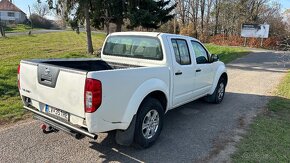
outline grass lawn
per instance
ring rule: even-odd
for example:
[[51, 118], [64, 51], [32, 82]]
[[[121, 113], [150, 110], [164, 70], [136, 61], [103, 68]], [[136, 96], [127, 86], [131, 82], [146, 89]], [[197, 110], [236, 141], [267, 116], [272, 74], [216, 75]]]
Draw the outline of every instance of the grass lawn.
[[206, 48], [210, 51], [211, 54], [214, 54], [219, 55], [220, 60], [224, 62], [224, 63], [228, 63], [236, 59], [244, 56], [248, 54], [250, 52], [244, 48], [240, 47], [221, 46], [220, 46], [212, 44], [206, 44]]
[[[22, 103], [21, 103], [17, 87], [17, 67], [21, 59], [36, 58], [59, 58], [82, 57], [89, 57], [86, 53], [86, 37], [84, 33], [78, 35], [74, 32], [59, 32], [57, 33], [40, 34], [31, 36], [18, 36], [6, 38], [7, 39], [0, 38], [0, 58], [1, 56], [0, 65], [0, 124], [11, 122], [25, 118], [25, 112], [22, 108]], [[219, 54], [222, 61], [228, 62], [244, 55], [248, 52], [241, 48], [224, 47], [208, 44], [207, 46], [210, 52], [215, 54]], [[93, 34], [93, 42], [95, 50], [101, 47], [101, 46], [106, 35], [100, 34]]]
[[238, 150], [232, 157], [234, 162], [274, 162], [272, 163], [281, 162], [290, 162], [290, 71], [279, 86], [275, 94], [276, 95], [268, 104], [268, 109], [266, 113], [257, 117], [257, 118], [250, 127], [247, 135], [241, 141], [237, 146]]
[[[6, 27], [5, 30], [7, 33], [16, 32], [26, 32], [30, 30], [32, 28], [30, 26], [23, 24], [18, 24], [12, 27]], [[41, 28], [33, 28], [33, 30], [39, 29]]]

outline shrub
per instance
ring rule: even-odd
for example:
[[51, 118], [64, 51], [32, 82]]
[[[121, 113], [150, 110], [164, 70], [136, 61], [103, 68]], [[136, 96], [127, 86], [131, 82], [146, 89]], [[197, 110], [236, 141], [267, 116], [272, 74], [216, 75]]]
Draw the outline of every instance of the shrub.
[[47, 19], [36, 14], [32, 14], [30, 17], [31, 22], [32, 20], [33, 27], [40, 28], [50, 29], [54, 27], [54, 25], [53, 21]]
[[[222, 34], [218, 34], [220, 35], [211, 36], [209, 41], [212, 43], [219, 45], [237, 46], [243, 46], [244, 44], [244, 38], [238, 35], [234, 35], [226, 36]], [[263, 44], [262, 47], [265, 48], [270, 49], [274, 49], [277, 45], [277, 43], [280, 39], [277, 37], [270, 37], [268, 38], [263, 40]], [[255, 48], [259, 48], [261, 44], [261, 39], [259, 38], [247, 38], [246, 46], [252, 47]]]

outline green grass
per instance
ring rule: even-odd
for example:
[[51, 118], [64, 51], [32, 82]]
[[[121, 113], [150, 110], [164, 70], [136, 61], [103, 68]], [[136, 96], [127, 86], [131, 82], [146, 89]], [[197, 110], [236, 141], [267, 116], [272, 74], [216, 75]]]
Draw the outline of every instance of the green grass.
[[9, 27], [6, 27], [5, 30], [7, 33], [16, 32], [25, 32], [30, 30], [32, 28], [30, 26], [23, 24], [17, 24], [17, 25]]
[[250, 52], [244, 48], [240, 47], [238, 47], [222, 46], [211, 44], [206, 44], [206, 48], [210, 51], [211, 54], [215, 54], [219, 56], [220, 60], [224, 62], [224, 63], [228, 63], [236, 59], [244, 56], [248, 54]]
[[[18, 36], [6, 38], [0, 38], [0, 105], [0, 124], [11, 122], [24, 118], [25, 112], [22, 107], [17, 87], [17, 67], [21, 59], [38, 58], [60, 58], [83, 57], [89, 57], [86, 53], [86, 35], [83, 33], [79, 34], [79, 35], [74, 32], [59, 32], [55, 33], [41, 34], [29, 36]], [[105, 35], [101, 34], [93, 34], [93, 42], [95, 50], [101, 47], [101, 43], [102, 45]]]
[[253, 124], [251, 125], [247, 135], [241, 141], [237, 146], [238, 150], [232, 157], [234, 162], [274, 162], [272, 163], [281, 162], [290, 162], [290, 71], [281, 83], [278, 88], [275, 94], [275, 97], [269, 101], [268, 105], [268, 109], [266, 113], [257, 117]]
[[[41, 34], [29, 36], [18, 36], [5, 38], [0, 38], [0, 58], [1, 56], [0, 65], [0, 124], [11, 122], [25, 118], [25, 112], [22, 108], [22, 103], [21, 103], [17, 87], [17, 67], [21, 59], [38, 58], [61, 58], [84, 57], [89, 57], [86, 53], [86, 37], [84, 33], [78, 35], [74, 32], [60, 32], [56, 33]], [[223, 47], [209, 44], [207, 46], [212, 53], [220, 55], [222, 61], [228, 62], [236, 58], [245, 55], [246, 51], [240, 48]], [[101, 47], [105, 37], [103, 34], [93, 34], [93, 42], [95, 50]]]

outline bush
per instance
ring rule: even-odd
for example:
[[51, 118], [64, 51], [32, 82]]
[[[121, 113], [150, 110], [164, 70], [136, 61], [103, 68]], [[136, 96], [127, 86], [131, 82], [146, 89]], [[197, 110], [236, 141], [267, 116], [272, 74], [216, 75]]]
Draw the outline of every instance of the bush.
[[53, 21], [47, 19], [36, 14], [32, 14], [30, 17], [31, 22], [32, 20], [33, 27], [37, 28], [41, 28], [50, 29], [54, 27], [54, 25]]
[[194, 31], [194, 27], [192, 23], [189, 24], [189, 25], [182, 27], [181, 26], [180, 33], [181, 35], [185, 35], [189, 36], [194, 37], [196, 36], [196, 32]]
[[[218, 34], [220, 35], [217, 35], [210, 37], [210, 42], [219, 45], [237, 46], [243, 46], [244, 44], [244, 38], [238, 35], [234, 35], [226, 36], [222, 34]], [[276, 47], [277, 43], [278, 40], [279, 42], [279, 38], [277, 37], [270, 37], [268, 38], [263, 40], [263, 48], [272, 49], [273, 49]], [[259, 38], [247, 38], [246, 46], [257, 48], [259, 48], [261, 44], [261, 39]]]

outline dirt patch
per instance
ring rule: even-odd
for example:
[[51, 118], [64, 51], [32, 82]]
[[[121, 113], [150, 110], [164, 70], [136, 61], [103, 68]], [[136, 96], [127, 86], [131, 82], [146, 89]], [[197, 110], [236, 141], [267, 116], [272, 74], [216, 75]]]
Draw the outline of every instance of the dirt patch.
[[231, 155], [236, 151], [236, 147], [237, 143], [241, 140], [246, 133], [249, 128], [249, 126], [257, 115], [262, 114], [264, 114], [267, 109], [265, 108], [260, 108], [255, 114], [255, 112], [245, 115], [243, 115], [238, 118], [238, 125], [237, 129], [230, 134], [224, 134], [224, 132], [221, 132], [220, 136], [213, 140], [213, 147], [209, 154], [205, 157], [200, 160], [196, 161], [199, 162], [231, 162]]
[[7, 128], [15, 125], [24, 123], [29, 122], [33, 120], [32, 115], [32, 113], [28, 113], [26, 114], [20, 119], [18, 119], [14, 121], [0, 120], [0, 130], [4, 128]]

